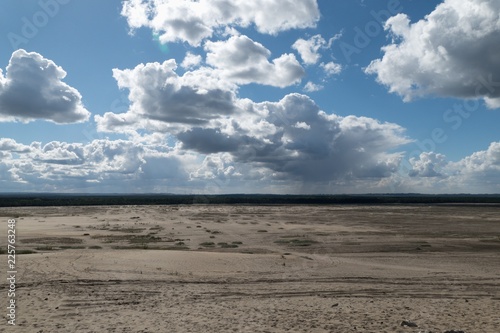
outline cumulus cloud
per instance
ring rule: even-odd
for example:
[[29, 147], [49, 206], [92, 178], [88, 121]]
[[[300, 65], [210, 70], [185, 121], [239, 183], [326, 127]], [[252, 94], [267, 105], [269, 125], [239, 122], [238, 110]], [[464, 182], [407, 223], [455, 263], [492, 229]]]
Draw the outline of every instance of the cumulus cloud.
[[109, 112], [101, 116], [96, 116], [96, 121], [100, 130], [105, 130], [109, 128], [126, 127], [139, 122], [148, 123], [150, 127], [155, 123], [160, 125], [165, 124], [177, 125], [184, 124], [201, 124], [223, 115], [230, 115], [236, 112], [235, 103], [235, 86], [213, 75], [212, 70], [202, 69], [186, 73], [180, 77], [175, 71], [177, 67], [175, 60], [169, 60], [162, 63], [156, 63], [140, 64], [133, 69], [120, 70], [115, 68], [112, 73], [120, 88], [129, 90], [130, 110], [125, 114], [116, 114]]
[[321, 54], [319, 54], [319, 50], [326, 47], [327, 43], [325, 39], [320, 35], [316, 35], [307, 40], [301, 38], [296, 41], [292, 46], [293, 49], [297, 50], [305, 64], [309, 65], [316, 64], [319, 60], [321, 58]]
[[500, 107], [500, 2], [493, 0], [445, 0], [442, 4], [438, 5], [434, 11], [418, 22], [412, 23], [407, 15], [399, 14], [387, 20], [385, 27], [393, 37], [392, 43], [383, 47], [384, 56], [372, 62], [366, 69], [366, 73], [377, 75], [377, 81], [388, 87], [390, 92], [399, 94], [406, 101], [428, 95], [464, 98], [483, 98], [490, 107]]
[[267, 59], [269, 51], [260, 44], [254, 42], [246, 36], [234, 36], [226, 42], [207, 43], [208, 54], [207, 62], [216, 68], [204, 67], [186, 72], [181, 76], [176, 73], [177, 65], [173, 59], [160, 63], [141, 64], [132, 69], [113, 69], [113, 75], [121, 89], [127, 89], [129, 93], [128, 97], [131, 103], [129, 112], [119, 114], [111, 112], [95, 116], [98, 131], [109, 132], [117, 131], [131, 133], [136, 129], [141, 127], [149, 130], [163, 132], [177, 132], [192, 125], [201, 125], [224, 116], [234, 116], [242, 111], [240, 101], [237, 97], [238, 84], [255, 82], [279, 86], [285, 86], [297, 81], [304, 71], [292, 55], [284, 55], [270, 63]]
[[185, 57], [180, 66], [186, 69], [191, 69], [191, 68], [199, 66], [199, 65], [202, 61], [202, 57], [200, 55], [196, 55], [189, 52], [188, 52]]
[[160, 41], [165, 42], [185, 41], [194, 46], [199, 46], [203, 40], [212, 36], [216, 30], [234, 26], [245, 27], [252, 25], [261, 33], [274, 34], [291, 29], [311, 27], [315, 26], [320, 17], [318, 5], [316, 0], [304, 0], [299, 2], [292, 0], [257, 0], [253, 1], [235, 0], [182, 0], [178, 1], [160, 0], [125, 0], [123, 6], [121, 14], [126, 17], [129, 25], [133, 29], [148, 27], [160, 34]]
[[241, 84], [256, 83], [280, 87], [285, 87], [293, 84], [299, 82], [305, 73], [303, 68], [292, 54], [285, 54], [269, 62], [271, 52], [261, 44], [254, 41], [246, 36], [233, 36], [226, 41], [207, 42], [204, 47], [207, 52], [207, 63], [215, 68], [218, 74], [224, 79], [237, 84]]
[[452, 180], [454, 184], [459, 184], [466, 188], [470, 188], [472, 191], [482, 193], [480, 192], [498, 193], [500, 190], [500, 142], [492, 142], [487, 150], [476, 152], [457, 162], [451, 163], [447, 166]]
[[322, 56], [320, 53], [320, 50], [328, 49], [332, 47], [333, 42], [341, 37], [341, 34], [338, 34], [331, 38], [330, 38], [328, 42], [319, 34], [313, 36], [306, 40], [306, 39], [299, 38], [292, 46], [293, 49], [297, 50], [305, 64], [309, 65], [316, 64]]
[[[204, 48], [207, 52], [206, 67], [189, 70], [180, 75], [176, 73], [177, 65], [173, 59], [160, 63], [141, 64], [132, 69], [114, 70], [113, 74], [119, 87], [129, 91], [130, 108], [124, 113], [108, 113], [94, 117], [100, 131], [125, 133], [131, 137], [137, 132], [162, 133], [169, 136], [171, 141], [176, 142], [177, 152], [185, 152], [198, 156], [193, 165], [199, 165], [189, 172], [191, 181], [202, 181], [204, 176], [226, 182], [230, 180], [242, 181], [251, 179], [254, 184], [261, 182], [272, 184], [287, 182], [296, 184], [366, 179], [376, 180], [388, 177], [397, 171], [403, 155], [396, 150], [410, 141], [405, 135], [403, 128], [395, 124], [381, 122], [375, 119], [355, 116], [341, 117], [324, 113], [313, 100], [302, 94], [288, 94], [279, 101], [256, 102], [238, 96], [239, 85], [251, 82], [279, 86], [286, 86], [300, 79], [304, 71], [293, 55], [284, 55], [269, 62], [270, 51], [260, 44], [243, 35], [234, 35], [224, 41], [206, 42]], [[312, 90], [321, 88], [311, 83], [304, 88]], [[333, 62], [323, 66], [333, 71], [335, 67]]]
[[7, 138], [1, 138], [0, 141], [0, 151], [3, 151], [15, 153], [25, 153], [31, 151], [31, 147], [18, 143], [13, 139]]
[[412, 157], [410, 161], [412, 168], [409, 172], [409, 177], [445, 177], [441, 170], [447, 163], [444, 155], [431, 152], [422, 152], [418, 158]]
[[163, 143], [152, 144], [146, 141], [122, 140], [95, 140], [87, 144], [53, 141], [45, 144], [34, 142], [28, 146], [18, 143], [14, 139], [2, 138], [0, 142], [0, 152], [5, 154], [0, 162], [0, 179], [8, 182], [10, 187], [6, 190], [48, 191], [53, 190], [68, 192], [92, 191], [109, 192], [137, 190], [150, 191], [156, 187], [160, 191], [164, 192], [181, 181], [187, 182], [189, 178], [189, 166], [184, 167], [184, 162], [193, 160], [175, 152], [175, 148], [168, 147]]
[[324, 71], [327, 76], [331, 76], [339, 74], [343, 70], [342, 65], [338, 64], [334, 62], [329, 62], [327, 63], [321, 63], [320, 66]]
[[308, 81], [304, 87], [304, 91], [309, 92], [313, 92], [322, 90], [325, 87], [319, 84], [316, 84], [310, 81], [309, 82]]
[[486, 150], [476, 152], [458, 161], [447, 161], [446, 156], [432, 152], [422, 152], [419, 157], [410, 158], [409, 163], [410, 167], [407, 173], [401, 173], [393, 175], [390, 179], [398, 185], [395, 188], [405, 191], [418, 191], [428, 193], [498, 193], [500, 190], [500, 142], [492, 142]]
[[[335, 181], [345, 177], [360, 178], [385, 178], [397, 170], [401, 157], [400, 153], [389, 152], [409, 142], [400, 126], [362, 117], [342, 117], [325, 114], [309, 97], [299, 94], [288, 94], [281, 101], [257, 103], [251, 100], [238, 98], [236, 92], [229, 87], [222, 88], [216, 79], [211, 84], [203, 79], [203, 87], [198, 86], [200, 73], [196, 71], [185, 73], [182, 77], [174, 73], [175, 62], [169, 61], [162, 64], [155, 63], [137, 66], [134, 70], [115, 70], [115, 75], [120, 87], [130, 89], [131, 108], [125, 114], [108, 113], [95, 118], [101, 130], [126, 132], [125, 128], [167, 133], [180, 142], [180, 149], [204, 156], [219, 156], [218, 162], [224, 161], [224, 169], [231, 169], [230, 175], [247, 175], [250, 169], [259, 170], [251, 175], [276, 181], [283, 179], [300, 182]], [[204, 174], [221, 174], [205, 170], [214, 163], [208, 163], [196, 175], [195, 179]]]
[[7, 67], [5, 76], [0, 72], [0, 121], [18, 121], [27, 122], [39, 119], [50, 121], [56, 123], [73, 123], [87, 121], [91, 113], [83, 107], [81, 94], [75, 89], [62, 81], [66, 77], [66, 72], [52, 61], [34, 52], [29, 53], [21, 49], [13, 53]]
[[374, 119], [354, 116], [344, 117], [325, 114], [308, 96], [297, 94], [292, 94], [284, 97], [281, 101], [273, 103], [269, 102], [255, 104], [257, 108], [270, 111], [265, 120], [277, 127], [276, 133], [261, 144], [262, 148], [257, 148], [253, 160], [257, 161], [284, 177], [309, 181], [323, 181], [336, 180], [347, 177], [360, 178], [375, 178], [386, 177], [396, 170], [401, 158], [400, 154], [387, 152], [410, 141], [404, 136], [404, 129], [395, 124], [381, 123]]

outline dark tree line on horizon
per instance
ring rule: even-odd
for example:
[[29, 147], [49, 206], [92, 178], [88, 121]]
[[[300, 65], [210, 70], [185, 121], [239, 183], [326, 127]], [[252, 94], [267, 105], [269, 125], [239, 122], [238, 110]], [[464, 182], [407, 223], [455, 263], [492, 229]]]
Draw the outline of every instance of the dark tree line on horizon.
[[486, 195], [473, 195], [465, 194], [443, 195], [399, 194], [336, 195], [276, 195], [254, 194], [214, 195], [185, 195], [163, 194], [112, 194], [108, 195], [96, 194], [39, 194], [27, 193], [25, 194], [0, 194], [0, 207], [47, 206], [76, 206], [111, 205], [182, 205], [205, 204], [223, 204], [234, 205], [238, 204], [263, 205], [336, 205], [344, 204], [363, 205], [406, 204], [500, 204], [500, 194]]

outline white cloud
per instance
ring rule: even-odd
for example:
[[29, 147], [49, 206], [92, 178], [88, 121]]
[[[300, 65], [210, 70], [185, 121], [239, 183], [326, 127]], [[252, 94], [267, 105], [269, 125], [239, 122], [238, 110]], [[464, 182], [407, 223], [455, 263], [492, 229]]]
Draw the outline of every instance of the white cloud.
[[411, 158], [410, 161], [412, 168], [409, 173], [409, 176], [414, 177], [444, 177], [441, 170], [447, 163], [444, 155], [431, 152], [424, 152], [420, 154], [419, 158]]
[[496, 0], [445, 0], [442, 4], [438, 5], [434, 11], [418, 22], [412, 23], [407, 15], [399, 14], [387, 20], [385, 27], [393, 36], [393, 42], [383, 48], [384, 54], [383, 58], [373, 61], [366, 69], [366, 73], [377, 75], [378, 82], [387, 86], [390, 92], [400, 94], [405, 101], [428, 95], [464, 98], [483, 98], [490, 107], [500, 107], [500, 2]]
[[448, 161], [444, 155], [431, 152], [425, 152], [409, 160], [411, 167], [408, 173], [400, 173], [392, 177], [391, 180], [397, 183], [397, 189], [404, 191], [431, 193], [499, 193], [500, 189], [500, 142], [492, 142], [486, 150], [476, 152], [456, 162]]
[[[497, 193], [500, 189], [500, 142], [494, 142], [485, 150], [474, 153], [457, 162], [447, 162], [444, 155], [433, 153], [424, 153], [411, 160], [412, 170], [404, 175], [398, 171], [402, 156], [392, 150], [409, 141], [402, 134], [404, 130], [395, 124], [381, 123], [373, 119], [353, 116], [343, 117], [325, 114], [306, 96], [296, 94], [287, 96], [279, 102], [256, 103], [254, 107], [260, 111], [269, 110], [265, 121], [275, 123], [276, 131], [268, 131], [267, 135], [253, 135], [252, 126], [247, 126], [238, 133], [222, 136], [214, 131], [206, 131], [204, 139], [190, 148], [178, 142], [174, 147], [167, 146], [165, 135], [155, 134], [128, 140], [95, 140], [87, 144], [54, 141], [44, 144], [37, 142], [25, 145], [8, 138], [0, 138], [0, 183], [5, 191], [115, 192], [124, 191], [145, 192], [234, 193], [244, 187], [246, 191], [276, 193], [315, 193], [321, 192], [342, 193], [346, 191], [355, 193], [401, 191], [433, 193]], [[239, 143], [231, 147], [228, 142]], [[219, 131], [226, 132], [222, 126]]]
[[174, 59], [159, 63], [140, 64], [133, 69], [113, 69], [113, 74], [120, 88], [129, 90], [130, 109], [125, 113], [118, 114], [111, 112], [94, 116], [99, 131], [109, 132], [118, 131], [129, 134], [139, 127], [153, 131], [176, 133], [195, 124], [200, 125], [222, 117], [233, 116], [242, 111], [240, 106], [241, 102], [236, 96], [238, 84], [255, 82], [268, 85], [284, 86], [300, 80], [302, 69], [293, 56], [284, 55], [270, 63], [266, 59], [270, 52], [259, 44], [254, 42], [245, 36], [233, 36], [227, 42], [207, 43], [206, 47], [209, 51], [207, 62], [217, 68], [204, 67], [185, 72], [181, 77], [176, 73], [177, 65]]
[[293, 126], [296, 128], [300, 128], [306, 130], [310, 130], [311, 128], [311, 126], [304, 122], [298, 122]]
[[331, 76], [339, 74], [342, 70], [342, 66], [341, 65], [334, 62], [329, 62], [327, 63], [321, 63], [320, 66], [324, 71], [327, 76]]
[[238, 0], [180, 0], [176, 1], [162, 0], [127, 0], [123, 2], [122, 15], [127, 18], [129, 26], [133, 29], [148, 27], [160, 34], [160, 41], [165, 42], [185, 41], [194, 46], [199, 46], [203, 40], [212, 36], [216, 30], [232, 26], [247, 27], [253, 24], [259, 33], [276, 34], [282, 31], [299, 28], [314, 27], [320, 16], [317, 0], [303, 0], [298, 2], [293, 0], [256, 0], [252, 1]]
[[116, 114], [109, 112], [101, 116], [97, 115], [95, 118], [99, 129], [103, 131], [108, 129], [113, 130], [120, 127], [125, 128], [142, 122], [145, 127], [154, 128], [155, 124], [159, 126], [171, 125], [170, 127], [188, 124], [201, 124], [223, 115], [230, 115], [236, 112], [235, 101], [235, 86], [214, 76], [212, 70], [202, 68], [198, 70], [186, 73], [182, 76], [178, 76], [175, 71], [177, 67], [175, 60], [169, 60], [162, 63], [155, 63], [141, 64], [132, 69], [121, 70], [113, 69], [113, 75], [117, 81], [120, 88], [129, 90], [130, 110], [125, 114]]
[[500, 142], [492, 142], [487, 150], [476, 152], [455, 163], [450, 163], [447, 167], [448, 172], [450, 175], [450, 180], [451, 184], [457, 185], [476, 193], [500, 193]]
[[204, 47], [207, 52], [207, 63], [215, 68], [218, 75], [224, 79], [237, 84], [241, 84], [256, 83], [280, 87], [285, 87], [293, 84], [299, 82], [305, 73], [303, 68], [292, 54], [285, 54], [269, 62], [271, 52], [261, 44], [252, 40], [246, 36], [233, 36], [226, 41], [207, 42]]
[[73, 123], [87, 121], [91, 113], [84, 108], [81, 100], [82, 98], [79, 92], [62, 81], [66, 76], [66, 72], [52, 61], [34, 52], [29, 53], [20, 49], [13, 53], [6, 69], [5, 77], [0, 69], [0, 121], [17, 121], [28, 122], [38, 119], [59, 123]]
[[35, 142], [28, 146], [17, 143], [14, 139], [0, 139], [0, 153], [7, 153], [0, 162], [0, 178], [5, 183], [4, 190], [82, 192], [96, 192], [137, 191], [151, 192], [155, 187], [160, 191], [165, 192], [182, 182], [186, 183], [189, 179], [189, 164], [193, 159], [185, 154], [177, 154], [174, 148], [169, 147], [162, 143], [153, 144], [145, 142], [126, 140], [95, 140], [87, 144], [53, 141], [44, 145]]
[[[324, 113], [308, 96], [297, 94], [288, 94], [281, 101], [257, 103], [249, 99], [239, 99], [237, 86], [222, 79], [217, 64], [224, 63], [236, 73], [241, 63], [251, 68], [252, 63], [261, 61], [270, 55], [268, 50], [244, 36], [233, 36], [227, 42], [207, 43], [206, 48], [210, 51], [207, 62], [217, 68], [202, 68], [187, 72], [180, 76], [175, 73], [176, 65], [174, 60], [157, 63], [142, 64], [131, 70], [114, 70], [114, 76], [120, 88], [129, 90], [130, 107], [127, 112], [119, 114], [108, 112], [103, 116], [95, 116], [99, 131], [121, 132], [133, 137], [134, 130], [168, 134], [178, 147], [178, 151], [197, 155], [207, 163], [191, 172], [191, 178], [201, 181], [203, 175], [225, 175], [224, 181], [235, 178], [241, 181], [250, 177], [255, 182], [267, 181], [280, 182], [287, 180], [293, 183], [332, 181], [337, 182], [343, 179], [378, 179], [388, 177], [398, 169], [402, 154], [393, 151], [410, 140], [404, 136], [404, 129], [397, 125], [362, 117], [341, 117]], [[209, 171], [210, 165], [218, 170]]]
[[[314, 65], [318, 63], [322, 56], [320, 52], [322, 50], [330, 49], [334, 41], [340, 38], [342, 36], [341, 32], [333, 37], [327, 42], [320, 34], [313, 36], [306, 40], [301, 38], [296, 41], [292, 46], [293, 49], [297, 50], [303, 61], [307, 65]], [[342, 69], [342, 66], [333, 62], [327, 63], [321, 63], [320, 65], [328, 76], [331, 76], [340, 73]]]
[[307, 40], [302, 39], [298, 39], [292, 46], [293, 49], [297, 50], [305, 64], [312, 65], [317, 63], [321, 57], [319, 50], [326, 47], [327, 43], [323, 37], [319, 34], [314, 36]]
[[202, 58], [200, 55], [196, 55], [189, 52], [188, 52], [185, 57], [180, 66], [186, 69], [191, 69], [195, 67], [198, 67], [201, 62], [202, 62]]
[[242, 175], [237, 173], [236, 173], [233, 165], [233, 157], [229, 154], [213, 154], [205, 157], [200, 167], [196, 169], [196, 171], [191, 173], [190, 177], [194, 179], [210, 180], [211, 179], [224, 180], [230, 177], [238, 177]]
[[309, 83], [308, 81], [304, 87], [304, 91], [309, 92], [313, 92], [322, 90], [324, 87], [324, 86], [317, 84], [314, 83], [309, 81]]
[[14, 153], [25, 153], [31, 151], [31, 147], [18, 143], [13, 139], [7, 138], [1, 138], [0, 141], [0, 151], [6, 151]]

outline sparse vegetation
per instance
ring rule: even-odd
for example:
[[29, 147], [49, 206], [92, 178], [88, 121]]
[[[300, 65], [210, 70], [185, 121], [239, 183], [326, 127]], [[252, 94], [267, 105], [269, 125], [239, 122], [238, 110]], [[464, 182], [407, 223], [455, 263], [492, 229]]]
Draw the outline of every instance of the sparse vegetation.
[[58, 249], [54, 247], [49, 245], [45, 245], [47, 246], [43, 246], [35, 247], [35, 250], [42, 251], [51, 251], [56, 250]]
[[222, 248], [238, 248], [239, 246], [235, 244], [228, 244], [226, 243], [219, 246]]
[[153, 231], [155, 230], [160, 231], [164, 229], [164, 228], [158, 225], [155, 226], [151, 227], [150, 226], [149, 230]]
[[157, 237], [149, 235], [143, 235], [139, 236], [133, 236], [129, 238], [129, 243], [141, 243], [141, 244], [153, 242], [160, 242], [162, 241], [161, 237]]
[[313, 240], [307, 239], [299, 239], [295, 238], [293, 239], [281, 239], [274, 242], [277, 244], [282, 244], [292, 246], [298, 246], [303, 247], [310, 246], [313, 244], [318, 243], [318, 242]]
[[[37, 253], [36, 251], [29, 249], [20, 249], [16, 250], [16, 255], [26, 254], [30, 254]], [[0, 248], [0, 255], [7, 254], [7, 250], [3, 248]]]
[[37, 253], [36, 251], [29, 249], [23, 249], [16, 251], [16, 254], [20, 254], [18, 255], [25, 254], [30, 254]]
[[78, 238], [62, 237], [42, 237], [40, 238], [19, 239], [21, 243], [32, 244], [79, 244], [83, 243], [83, 240]]
[[147, 246], [135, 245], [132, 245], [128, 246], [113, 246], [112, 249], [119, 250], [135, 250], [139, 249], [146, 250], [174, 250], [178, 251], [185, 250], [189, 250], [189, 247], [185, 246], [168, 246], [164, 247], [160, 246]]
[[116, 226], [107, 230], [114, 232], [132, 233], [140, 233], [144, 231], [146, 229], [144, 228], [132, 228], [134, 227], [126, 228], [121, 228]]

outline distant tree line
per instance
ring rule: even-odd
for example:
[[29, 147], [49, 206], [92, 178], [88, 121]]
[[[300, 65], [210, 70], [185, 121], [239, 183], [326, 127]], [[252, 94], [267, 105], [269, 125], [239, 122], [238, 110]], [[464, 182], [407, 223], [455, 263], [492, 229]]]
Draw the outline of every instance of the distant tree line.
[[345, 204], [360, 205], [409, 204], [500, 204], [500, 195], [473, 195], [465, 194], [443, 195], [401, 194], [377, 194], [355, 195], [273, 195], [251, 194], [217, 195], [184, 195], [162, 194], [112, 194], [108, 195], [86, 194], [29, 194], [0, 194], [0, 207], [45, 206], [79, 206], [102, 205], [182, 205], [205, 204], [221, 204], [234, 205], [238, 204], [259, 205], [340, 205]]

